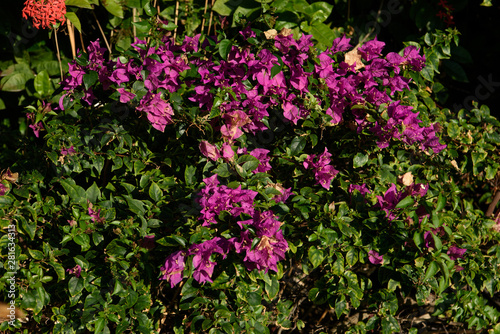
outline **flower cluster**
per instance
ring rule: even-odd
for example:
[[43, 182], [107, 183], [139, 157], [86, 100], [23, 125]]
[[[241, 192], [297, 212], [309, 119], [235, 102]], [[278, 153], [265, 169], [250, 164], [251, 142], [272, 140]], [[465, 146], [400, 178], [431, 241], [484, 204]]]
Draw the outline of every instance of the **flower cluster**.
[[[285, 122], [297, 127], [314, 112], [320, 113], [330, 126], [340, 126], [344, 123], [355, 124], [351, 129], [376, 138], [379, 148], [384, 149], [396, 141], [438, 153], [446, 146], [439, 143], [439, 124], [424, 127], [418, 113], [395, 97], [397, 93], [409, 88], [410, 80], [404, 76], [409, 71], [421, 71], [426, 60], [413, 45], [408, 47], [400, 54], [392, 53], [382, 58], [384, 43], [375, 39], [353, 50], [346, 37], [336, 38], [331, 48], [317, 54], [313, 49], [312, 36], [303, 35], [297, 41], [288, 31], [265, 35], [275, 47], [255, 50], [248, 39], [256, 34], [248, 27], [240, 33], [248, 43], [232, 47], [228, 53], [220, 58], [210, 50], [211, 46], [207, 39], [200, 45], [200, 35], [185, 38], [181, 45], [175, 45], [171, 39], [166, 38], [156, 47], [149, 46], [145, 41], [136, 41], [132, 46], [136, 55], [128, 60], [124, 58], [108, 61], [104, 59], [105, 50], [96, 40], [88, 49], [88, 60], [70, 63], [69, 76], [63, 83], [65, 94], [60, 101], [61, 110], [70, 99], [80, 98], [89, 105], [94, 105], [96, 98], [95, 89], [99, 87], [112, 93], [120, 102], [130, 104], [143, 113], [155, 129], [162, 131], [177, 117], [174, 111], [191, 107], [219, 134], [214, 141], [200, 140], [199, 152], [212, 161], [234, 162], [236, 155], [249, 154], [260, 162], [252, 173], [266, 173], [272, 169], [274, 151], [259, 147], [246, 147], [240, 137], [246, 134], [257, 135], [269, 127], [269, 109], [280, 110]], [[257, 191], [220, 185], [216, 174], [204, 180], [205, 184], [199, 195], [201, 225], [213, 232], [214, 237], [168, 256], [162, 269], [162, 278], [174, 286], [182, 280], [187, 261], [192, 261], [193, 277], [200, 283], [211, 282], [218, 258], [224, 259], [232, 252], [239, 254], [248, 270], [277, 270], [277, 262], [284, 259], [288, 246], [280, 228], [281, 224], [272, 211], [261, 211], [254, 206]], [[329, 191], [338, 172], [332, 164], [332, 155], [325, 146], [323, 153], [306, 155], [302, 163], [304, 168], [312, 170], [317, 184]], [[383, 196], [378, 196], [378, 207], [385, 212], [391, 222], [398, 214], [397, 204], [407, 196], [425, 196], [428, 186], [409, 184], [404, 191], [398, 192], [394, 183]], [[221, 235], [217, 228], [221, 214], [229, 215], [230, 232]], [[275, 202], [285, 202], [292, 192], [280, 185], [274, 189], [282, 193], [272, 198]], [[182, 88], [183, 108], [170, 105], [171, 95]], [[368, 187], [352, 185], [348, 191], [359, 190], [363, 195], [370, 192]], [[370, 262], [380, 264], [384, 259], [372, 250]], [[100, 215], [89, 207], [89, 213], [94, 221], [102, 221]], [[88, 84], [89, 72], [99, 85]]]
[[[166, 37], [158, 47], [150, 47], [143, 41], [137, 41], [132, 45], [139, 56], [124, 63], [120, 60], [105, 62], [103, 56], [105, 49], [100, 47], [97, 40], [88, 49], [89, 58], [88, 65], [70, 64], [69, 75], [62, 84], [67, 93], [61, 99], [60, 105], [76, 91], [84, 92], [83, 100], [91, 105], [95, 98], [92, 88], [83, 85], [83, 75], [91, 71], [97, 72], [103, 90], [116, 89], [121, 103], [136, 103], [138, 111], [143, 111], [155, 129], [164, 131], [166, 125], [172, 122], [174, 114], [168, 95], [177, 91], [184, 82], [191, 87], [187, 94], [189, 100], [200, 109], [200, 114], [211, 114], [215, 104], [219, 118], [212, 120], [227, 145], [231, 145], [244, 133], [254, 134], [267, 129], [265, 120], [271, 107], [282, 109], [284, 119], [296, 125], [309, 116], [312, 106], [304, 101], [315, 101], [314, 109], [322, 111], [331, 118], [331, 123], [338, 124], [343, 122], [348, 111], [357, 124], [358, 130], [369, 129], [379, 138], [379, 147], [386, 148], [392, 140], [399, 140], [409, 144], [418, 143], [423, 150], [432, 149], [436, 154], [444, 148], [436, 134], [440, 128], [435, 124], [425, 128], [411, 107], [403, 106], [400, 101], [394, 98], [394, 94], [408, 88], [410, 80], [400, 73], [407, 70], [420, 71], [425, 63], [425, 59], [414, 46], [408, 46], [401, 55], [391, 52], [384, 59], [380, 55], [385, 44], [376, 39], [354, 49], [354, 62], [346, 55], [344, 61], [336, 61], [342, 53], [352, 48], [347, 37], [337, 38], [331, 47], [318, 55], [315, 61], [310, 50], [313, 46], [311, 36], [304, 35], [296, 41], [290, 33], [282, 32], [273, 36], [275, 50], [264, 48], [253, 54], [251, 47], [232, 47], [226, 59], [215, 60], [211, 57], [199, 57], [199, 48], [208, 48], [210, 44], [206, 40], [203, 45], [199, 45], [200, 36], [186, 37], [182, 45], [176, 45]], [[388, 120], [369, 121], [367, 109], [380, 108], [387, 104]], [[181, 74], [192, 67], [197, 68], [199, 77], [194, 80]], [[254, 36], [248, 28], [242, 32], [242, 36]], [[138, 94], [143, 86], [147, 92]], [[217, 159], [215, 152], [210, 158]]]
[[33, 26], [37, 29], [41, 29], [50, 28], [58, 22], [64, 23], [66, 19], [65, 17], [66, 9], [65, 0], [28, 0], [24, 2], [24, 7], [22, 11], [22, 15], [24, 19], [32, 18]]
[[[377, 135], [379, 139], [377, 143], [380, 148], [388, 147], [391, 139], [398, 139], [409, 145], [420, 143], [421, 149], [424, 150], [431, 148], [437, 153], [444, 149], [447, 146], [444, 144], [440, 144], [435, 132], [439, 129], [438, 124], [428, 127], [420, 127], [421, 120], [418, 119], [418, 112], [416, 113], [412, 112], [412, 107], [401, 105], [399, 100], [388, 106], [387, 111], [389, 119], [383, 127], [378, 121], [371, 130], [371, 131]], [[403, 132], [400, 132], [399, 128], [403, 128]]]
[[396, 185], [392, 184], [390, 188], [387, 190], [383, 196], [376, 195], [378, 201], [377, 206], [385, 212], [387, 217], [389, 221], [393, 221], [397, 216], [398, 209], [396, 207], [398, 204], [400, 202], [408, 196], [416, 197], [417, 196], [421, 197], [426, 195], [429, 185], [413, 183], [412, 185], [406, 187], [404, 191], [398, 191]]
[[[83, 76], [91, 71], [97, 73], [99, 81], [102, 85], [103, 90], [113, 89], [118, 92], [122, 103], [127, 103], [134, 99], [138, 100], [137, 110], [144, 112], [154, 128], [160, 131], [164, 131], [166, 125], [172, 123], [173, 110], [171, 104], [165, 99], [167, 92], [175, 92], [180, 88], [179, 74], [189, 68], [185, 58], [181, 55], [175, 55], [171, 49], [179, 49], [170, 41], [165, 39], [165, 44], [155, 48], [146, 46], [146, 42], [138, 41], [132, 45], [139, 55], [140, 59], [131, 59], [126, 63], [122, 63], [119, 59], [115, 61], [108, 61], [104, 59], [105, 48], [100, 47], [98, 39], [89, 46], [88, 51], [89, 58], [86, 65], [81, 65], [76, 61], [69, 64], [69, 75], [62, 83], [63, 88], [67, 93], [61, 97], [59, 105], [60, 109], [64, 109], [64, 99], [72, 99], [75, 92], [82, 91], [85, 96], [81, 99], [91, 106], [96, 98], [92, 87], [85, 87]], [[136, 81], [143, 81], [143, 86], [147, 91], [141, 98], [137, 97], [137, 90], [131, 87]], [[180, 48], [186, 50], [195, 48], [191, 40], [187, 40]], [[141, 74], [144, 70], [148, 74], [147, 78], [143, 78]]]
[[29, 123], [31, 123], [29, 126], [29, 128], [31, 128], [35, 135], [35, 137], [39, 138], [40, 132], [40, 131], [44, 130], [44, 127], [42, 121], [36, 122], [36, 114], [34, 113], [27, 113], [26, 116]]
[[201, 215], [199, 219], [203, 221], [202, 226], [209, 226], [212, 224], [216, 224], [216, 217], [223, 211], [229, 212], [233, 217], [237, 217], [241, 214], [253, 215], [255, 211], [253, 205], [254, 199], [258, 193], [256, 191], [241, 189], [241, 186], [235, 189], [230, 188], [224, 185], [220, 185], [216, 175], [211, 176], [211, 177], [204, 179], [206, 186], [200, 193], [201, 197], [198, 202], [202, 206]]
[[[277, 265], [278, 261], [283, 260], [288, 249], [288, 244], [284, 237], [278, 221], [272, 211], [260, 211], [254, 208], [254, 198], [258, 193], [250, 190], [245, 190], [240, 187], [233, 189], [220, 184], [216, 174], [204, 180], [206, 186], [200, 193], [199, 203], [202, 207], [200, 220], [204, 221], [201, 225], [209, 227], [217, 223], [217, 217], [223, 211], [229, 212], [235, 221], [243, 215], [252, 218], [245, 220], [238, 220], [233, 226], [239, 235], [231, 238], [217, 237], [191, 246], [188, 251], [182, 250], [176, 252], [167, 257], [161, 271], [163, 275], [161, 279], [169, 281], [172, 287], [181, 281], [187, 258], [191, 255], [194, 269], [192, 278], [201, 283], [210, 282], [217, 262], [213, 261], [212, 255], [216, 253], [221, 255], [223, 260], [231, 250], [239, 254], [244, 254], [243, 262], [249, 271], [254, 269], [267, 271], [270, 269], [278, 272]], [[259, 242], [253, 247], [255, 238]]]
[[315, 174], [315, 178], [318, 184], [320, 184], [324, 189], [330, 190], [331, 182], [338, 172], [331, 164], [331, 155], [326, 147], [324, 151], [315, 161], [316, 155], [314, 154], [308, 156], [303, 163], [304, 169], [313, 168]]

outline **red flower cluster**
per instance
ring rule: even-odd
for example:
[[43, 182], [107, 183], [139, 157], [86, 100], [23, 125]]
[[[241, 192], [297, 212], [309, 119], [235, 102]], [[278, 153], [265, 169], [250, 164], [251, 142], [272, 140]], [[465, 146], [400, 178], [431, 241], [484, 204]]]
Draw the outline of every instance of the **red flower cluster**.
[[65, 0], [27, 0], [23, 9], [22, 14], [23, 18], [28, 19], [30, 16], [33, 22], [33, 26], [38, 29], [50, 28], [59, 21], [63, 23], [65, 22], [66, 18], [65, 19], [66, 9]]
[[448, 4], [446, 0], [440, 0], [438, 4], [441, 8], [437, 14], [438, 17], [446, 23], [448, 27], [454, 24], [453, 17], [451, 14], [454, 9], [451, 5]]

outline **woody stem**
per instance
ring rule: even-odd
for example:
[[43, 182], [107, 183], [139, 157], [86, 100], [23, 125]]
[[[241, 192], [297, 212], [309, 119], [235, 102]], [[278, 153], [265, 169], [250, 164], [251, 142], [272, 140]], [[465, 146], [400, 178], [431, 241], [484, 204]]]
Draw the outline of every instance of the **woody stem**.
[[56, 46], [57, 56], [58, 61], [60, 70], [61, 82], [63, 79], [63, 73], [62, 64], [61, 60], [59, 47], [58, 43], [57, 32], [56, 28], [52, 28], [54, 29], [54, 34], [55, 42]]

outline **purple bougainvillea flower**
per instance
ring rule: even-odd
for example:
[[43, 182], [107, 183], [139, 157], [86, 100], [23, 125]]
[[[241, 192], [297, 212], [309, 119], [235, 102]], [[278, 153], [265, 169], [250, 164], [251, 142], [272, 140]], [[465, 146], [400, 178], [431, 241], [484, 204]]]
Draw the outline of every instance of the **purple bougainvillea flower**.
[[383, 263], [383, 256], [378, 254], [378, 252], [371, 250], [368, 253], [368, 257], [370, 262], [373, 264], [378, 265]]
[[339, 172], [334, 167], [330, 165], [331, 159], [331, 155], [326, 147], [324, 151], [314, 162], [316, 155], [314, 154], [308, 156], [303, 163], [304, 168], [308, 169], [312, 167], [315, 172], [315, 178], [318, 184], [319, 184], [325, 189], [329, 190], [332, 181]]
[[61, 150], [61, 154], [62, 156], [71, 155], [75, 154], [76, 152], [73, 146], [72, 145], [69, 149], [63, 148]]
[[82, 269], [80, 265], [76, 265], [75, 267], [70, 269], [66, 269], [66, 273], [67, 272], [70, 274], [74, 274], [75, 276], [75, 277], [79, 278], [81, 274], [81, 269]]
[[165, 263], [160, 269], [163, 275], [159, 280], [165, 280], [170, 282], [172, 288], [181, 281], [183, 277], [182, 273], [185, 267], [185, 263], [186, 253], [185, 251], [180, 250], [170, 255], [166, 258]]
[[424, 238], [425, 246], [428, 248], [435, 248], [435, 244], [434, 239], [432, 236], [433, 234], [441, 237], [445, 235], [445, 231], [443, 227], [437, 227], [439, 228], [434, 228], [429, 231], [426, 231], [424, 234]]
[[270, 269], [277, 272], [277, 262], [285, 258], [285, 254], [288, 249], [288, 244], [284, 238], [282, 232], [279, 228], [280, 224], [271, 211], [266, 211], [261, 213], [256, 211], [252, 219], [240, 223], [240, 226], [247, 225], [251, 226], [256, 232], [256, 237], [260, 238], [259, 242], [256, 247], [252, 248], [252, 240], [249, 229], [242, 231], [239, 238], [233, 238], [231, 242], [234, 248], [237, 253], [245, 253], [244, 263], [248, 270], [258, 269], [267, 271]]
[[249, 38], [255, 38], [256, 36], [255, 32], [252, 29], [251, 31], [250, 25], [247, 25], [243, 30], [239, 32], [243, 37], [246, 41]]
[[343, 36], [336, 38], [333, 42], [332, 46], [329, 51], [333, 54], [337, 53], [338, 52], [343, 52], [348, 50], [353, 47], [348, 43], [350, 42], [350, 38], [346, 38], [344, 34]]
[[117, 90], [120, 94], [120, 102], [122, 103], [126, 103], [133, 99], [136, 95], [135, 94], [128, 91], [123, 88], [118, 88]]
[[126, 68], [117, 68], [117, 69], [113, 71], [111, 77], [108, 79], [114, 82], [118, 85], [130, 81], [130, 80], [127, 74], [129, 74], [128, 73]]
[[375, 38], [376, 39], [367, 42], [363, 45], [358, 48], [358, 51], [366, 61], [369, 61], [380, 56], [382, 50], [386, 43], [379, 41]]
[[256, 191], [241, 189], [241, 186], [234, 189], [228, 187], [224, 185], [219, 186], [219, 182], [217, 179], [217, 175], [213, 175], [212, 177], [204, 179], [206, 187], [201, 190], [198, 202], [202, 208], [201, 215], [199, 219], [203, 221], [203, 226], [209, 226], [217, 223], [215, 218], [223, 211], [229, 211], [233, 217], [237, 217], [242, 213], [252, 216], [255, 210], [253, 204], [254, 199], [258, 193]]
[[358, 185], [350, 184], [348, 189], [349, 193], [351, 193], [355, 190], [359, 191], [362, 194], [360, 195], [364, 195], [370, 193], [370, 191], [367, 187], [365, 183], [361, 185]]
[[462, 259], [467, 249], [462, 249], [455, 246], [451, 246], [447, 252], [451, 260]]
[[208, 240], [200, 244], [196, 244], [190, 247], [189, 254], [194, 255], [193, 260], [194, 271], [193, 272], [193, 278], [200, 283], [208, 282], [212, 282], [211, 276], [213, 275], [214, 268], [217, 263], [210, 259], [213, 253], [217, 253], [221, 254], [225, 258], [229, 249], [230, 244], [227, 240], [220, 237], [213, 238], [215, 239]]
[[100, 216], [101, 209], [96, 210], [98, 211], [93, 210], [93, 204], [89, 202], [88, 203], [89, 207], [88, 208], [88, 213], [91, 218], [92, 221], [96, 223], [103, 223], [105, 220], [105, 218]]
[[208, 141], [204, 140], [200, 142], [199, 147], [201, 153], [206, 157], [214, 161], [215, 161], [220, 157], [219, 150], [215, 145], [211, 144]]
[[409, 66], [412, 70], [416, 71], [420, 71], [425, 65], [425, 55], [420, 56], [419, 51], [421, 50], [414, 47], [416, 46], [410, 45], [405, 48], [403, 52], [403, 56], [405, 60], [404, 64]]
[[163, 132], [167, 124], [172, 123], [172, 117], [174, 113], [172, 108], [170, 104], [161, 98], [161, 94], [157, 93], [158, 94], [147, 93], [141, 100], [139, 104], [136, 108], [137, 110], [142, 111], [146, 113], [148, 119], [154, 128], [162, 132]]
[[33, 131], [36, 137], [39, 138], [39, 134], [44, 128], [43, 123], [41, 122], [36, 123], [38, 124], [32, 124], [28, 126], [33, 130]]
[[267, 154], [271, 151], [264, 149], [258, 148], [251, 151], [250, 154], [259, 160], [259, 166], [252, 172], [257, 173], [264, 173], [272, 169], [271, 165], [269, 163], [270, 159]]
[[192, 51], [197, 52], [199, 48], [199, 41], [201, 34], [198, 34], [192, 37], [186, 36], [185, 37], [183, 43], [181, 47], [181, 50], [185, 52], [189, 52]]
[[392, 184], [390, 188], [386, 192], [383, 196], [376, 196], [378, 200], [377, 206], [387, 213], [386, 214], [389, 221], [395, 220], [396, 216], [394, 210], [397, 204], [403, 199], [407, 196], [404, 192], [398, 192], [395, 184]]
[[283, 203], [294, 193], [290, 190], [293, 188], [289, 188], [287, 189], [285, 188], [279, 183], [275, 184], [272, 184], [268, 186], [271, 187], [280, 192], [282, 194], [278, 195], [274, 195], [272, 199], [273, 200], [277, 203], [281, 202]]
[[232, 160], [235, 155], [235, 153], [232, 147], [229, 143], [223, 143], [221, 150], [222, 156], [224, 159], [229, 161]]

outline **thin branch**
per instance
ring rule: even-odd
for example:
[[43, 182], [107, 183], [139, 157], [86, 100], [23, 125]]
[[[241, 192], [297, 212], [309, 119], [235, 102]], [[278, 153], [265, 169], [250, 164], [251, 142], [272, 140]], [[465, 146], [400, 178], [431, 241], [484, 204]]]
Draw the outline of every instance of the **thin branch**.
[[62, 62], [61, 60], [59, 47], [58, 43], [57, 32], [56, 28], [54, 28], [54, 33], [55, 43], [56, 45], [57, 57], [60, 69], [61, 81], [63, 81], [63, 75]]
[[207, 11], [208, 5], [208, 0], [205, 0], [205, 6], [203, 16], [201, 28], [201, 33], [203, 33], [205, 24], [205, 19]]
[[[212, 23], [213, 15], [213, 11], [212, 9], [214, 5], [215, 1], [216, 0], [212, 0], [211, 5], [211, 9], [209, 21], [209, 25], [207, 33], [207, 36], [209, 36]], [[215, 31], [215, 26], [214, 29]]]
[[83, 36], [81, 31], [79, 31], [79, 33], [81, 45], [83, 52], [87, 53], [86, 52], [85, 45], [84, 46]]
[[76, 57], [76, 48], [75, 39], [74, 26], [70, 20], [67, 20], [68, 33], [70, 41], [73, 59], [77, 58]]
[[137, 22], [136, 21], [137, 10], [136, 8], [132, 8], [132, 19], [133, 35], [133, 40], [135, 41], [137, 36], [136, 27], [133, 23]]
[[175, 12], [174, 23], [175, 26], [173, 38], [174, 44], [176, 44], [177, 27], [178, 20], [179, 4], [179, 0], [176, 0]]
[[112, 52], [112, 51], [109, 43], [100, 24], [94, 11], [92, 11], [92, 13], [96, 21], [100, 31], [102, 35], [106, 45], [109, 52], [109, 57], [111, 60]]

